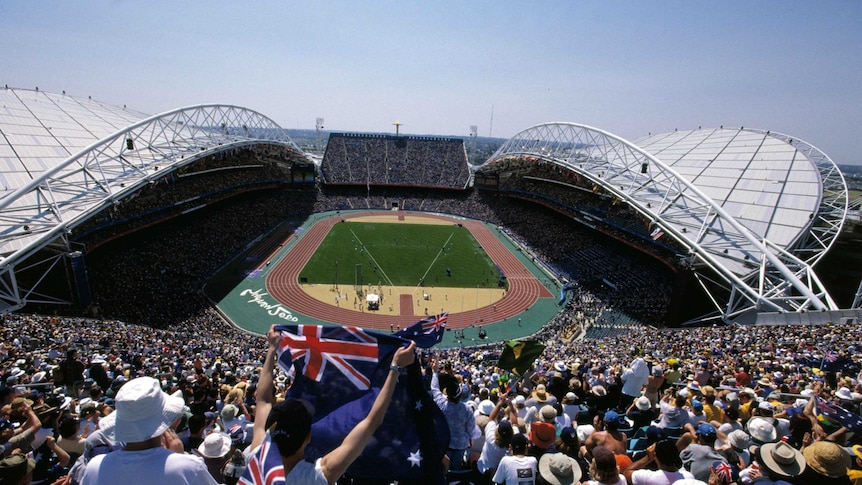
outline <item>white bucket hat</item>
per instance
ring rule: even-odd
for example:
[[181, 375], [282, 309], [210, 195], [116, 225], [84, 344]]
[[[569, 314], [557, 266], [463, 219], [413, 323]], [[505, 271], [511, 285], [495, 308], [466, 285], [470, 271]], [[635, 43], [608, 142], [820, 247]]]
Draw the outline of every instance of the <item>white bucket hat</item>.
[[231, 439], [229, 435], [221, 432], [208, 434], [204, 440], [197, 449], [198, 453], [205, 458], [222, 458], [227, 454], [231, 446]]
[[171, 396], [163, 392], [158, 381], [150, 377], [139, 377], [128, 382], [120, 389], [115, 398], [116, 415], [115, 430], [115, 440], [120, 443], [141, 442], [160, 435], [180, 416], [184, 407], [184, 400], [180, 397]]
[[751, 418], [747, 425], [750, 436], [755, 440], [761, 443], [767, 443], [776, 441], [777, 437], [777, 431], [771, 422], [761, 418]]

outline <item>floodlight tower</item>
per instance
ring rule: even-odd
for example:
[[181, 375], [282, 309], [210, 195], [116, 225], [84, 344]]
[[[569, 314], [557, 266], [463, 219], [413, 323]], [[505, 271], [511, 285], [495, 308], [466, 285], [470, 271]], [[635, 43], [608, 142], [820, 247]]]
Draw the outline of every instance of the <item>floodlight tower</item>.
[[478, 129], [477, 125], [470, 125], [470, 151], [475, 163], [476, 149], [477, 137]]
[[320, 117], [316, 117], [316, 148], [322, 152], [322, 133], [321, 133], [324, 128], [324, 118]]
[[396, 127], [396, 135], [397, 137], [400, 133], [400, 126], [402, 126], [402, 122], [401, 124], [397, 119], [395, 123], [392, 124]]

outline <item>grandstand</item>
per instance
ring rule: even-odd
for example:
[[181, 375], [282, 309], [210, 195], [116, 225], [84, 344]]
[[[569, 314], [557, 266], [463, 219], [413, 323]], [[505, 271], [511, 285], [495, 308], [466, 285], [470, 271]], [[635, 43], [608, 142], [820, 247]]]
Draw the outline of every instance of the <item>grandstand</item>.
[[338, 133], [331, 133], [321, 164], [321, 176], [323, 183], [331, 185], [393, 186], [412, 186], [457, 189], [466, 189], [470, 174], [463, 140], [454, 138]]

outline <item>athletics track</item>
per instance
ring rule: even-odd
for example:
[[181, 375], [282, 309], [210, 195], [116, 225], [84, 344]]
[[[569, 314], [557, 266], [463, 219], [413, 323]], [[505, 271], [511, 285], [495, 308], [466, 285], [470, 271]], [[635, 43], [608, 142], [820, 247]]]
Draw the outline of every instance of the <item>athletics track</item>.
[[[383, 315], [370, 312], [359, 312], [334, 306], [318, 300], [304, 292], [299, 282], [299, 273], [323, 240], [333, 225], [345, 219], [373, 216], [393, 216], [391, 211], [369, 211], [341, 215], [320, 220], [308, 228], [286, 255], [279, 260], [267, 276], [265, 285], [268, 293], [284, 306], [306, 315], [329, 322], [389, 331], [392, 327], [404, 327], [416, 321], [418, 317], [410, 315]], [[502, 269], [508, 280], [509, 288], [505, 296], [495, 304], [461, 313], [450, 311], [447, 327], [451, 329], [459, 329], [501, 321], [518, 315], [529, 309], [541, 298], [553, 298], [553, 296], [507, 247], [480, 221], [455, 219], [444, 216], [421, 213], [410, 213], [411, 216], [441, 219], [460, 223], [467, 228], [493, 261]]]

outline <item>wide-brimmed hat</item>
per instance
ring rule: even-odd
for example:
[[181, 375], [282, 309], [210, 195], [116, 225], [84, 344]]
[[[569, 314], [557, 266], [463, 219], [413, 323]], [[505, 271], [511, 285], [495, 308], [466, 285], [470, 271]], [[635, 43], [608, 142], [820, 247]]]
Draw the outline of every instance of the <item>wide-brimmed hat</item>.
[[774, 473], [786, 477], [796, 477], [804, 471], [806, 464], [806, 460], [803, 454], [784, 441], [780, 441], [776, 443], [769, 443], [761, 446], [758, 452], [758, 462], [763, 466]]
[[548, 422], [554, 422], [557, 416], [557, 411], [553, 406], [549, 405], [544, 405], [540, 410], [540, 415], [543, 421]]
[[542, 402], [547, 401], [548, 397], [548, 392], [547, 394], [546, 388], [544, 384], [539, 384], [532, 393], [532, 397], [538, 401]]
[[160, 435], [179, 417], [183, 410], [185, 404], [182, 398], [169, 395], [162, 390], [157, 380], [150, 377], [138, 377], [127, 382], [118, 392], [115, 398], [116, 411], [115, 440], [121, 443], [141, 442]]
[[539, 473], [546, 482], [553, 485], [571, 485], [579, 482], [581, 477], [581, 471], [580, 466], [576, 460], [562, 453], [545, 453], [539, 461]]
[[228, 452], [230, 450], [232, 441], [230, 436], [225, 433], [219, 432], [208, 434], [202, 443], [197, 448], [198, 453], [205, 458], [223, 458]]
[[761, 443], [767, 443], [775, 441], [777, 438], [777, 432], [773, 424], [767, 420], [762, 418], [751, 418], [747, 424], [749, 435], [755, 440]]
[[478, 412], [483, 415], [488, 416], [489, 417], [495, 406], [493, 402], [489, 400], [482, 400], [478, 405]]
[[601, 397], [606, 396], [607, 392], [607, 391], [603, 386], [599, 385], [596, 385], [591, 388], [591, 392], [595, 395]]
[[749, 434], [742, 430], [738, 429], [733, 431], [727, 435], [728, 441], [731, 446], [739, 450], [744, 450], [748, 449], [751, 445], [751, 440]]
[[650, 400], [645, 396], [640, 396], [635, 400], [635, 404], [636, 408], [642, 411], [649, 410], [651, 406]]
[[849, 388], [845, 387], [840, 387], [835, 393], [835, 397], [836, 397], [843, 400], [853, 400], [853, 397]]
[[851, 462], [850, 457], [840, 446], [835, 443], [826, 441], [816, 441], [805, 448], [801, 454], [803, 455], [807, 465], [820, 474], [832, 478], [836, 478], [846, 476], [847, 469], [851, 467]]
[[0, 477], [3, 477], [2, 483], [18, 484], [26, 475], [34, 470], [36, 464], [34, 459], [30, 458], [23, 454], [13, 454], [0, 460]]
[[236, 405], [230, 404], [225, 404], [221, 411], [221, 416], [223, 420], [233, 420], [237, 415], [239, 410]]
[[530, 434], [530, 441], [539, 448], [546, 449], [555, 442], [556, 436], [556, 429], [553, 424], [545, 422], [535, 422], [531, 425]]

